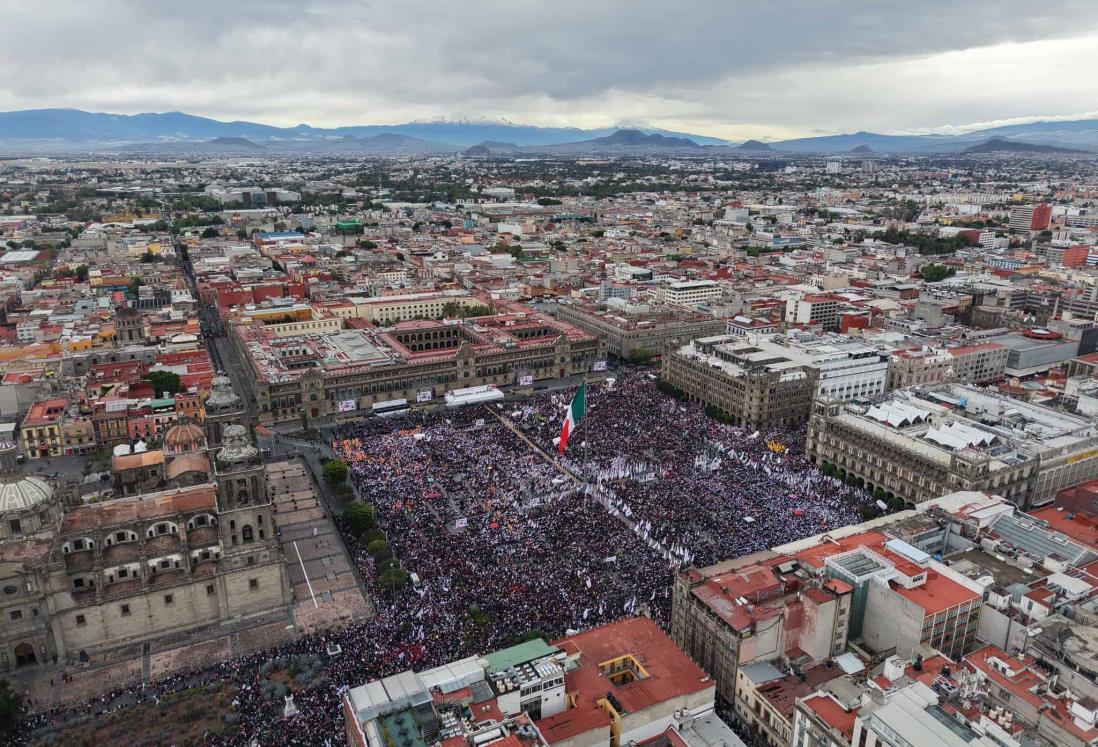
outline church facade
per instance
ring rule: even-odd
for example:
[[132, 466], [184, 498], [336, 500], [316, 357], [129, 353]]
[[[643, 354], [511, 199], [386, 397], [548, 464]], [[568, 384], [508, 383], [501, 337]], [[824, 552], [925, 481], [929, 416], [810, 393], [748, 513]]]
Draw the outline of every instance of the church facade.
[[161, 480], [151, 474], [150, 490], [111, 500], [65, 508], [46, 482], [20, 474], [13, 445], [0, 443], [0, 664], [0, 670], [66, 660], [74, 661], [111, 648], [212, 627], [234, 626], [287, 609], [293, 600], [274, 521], [274, 511], [260, 454], [243, 424], [243, 405], [224, 376], [215, 380], [203, 433], [190, 423], [165, 436], [165, 449], [156, 459], [167, 466]]

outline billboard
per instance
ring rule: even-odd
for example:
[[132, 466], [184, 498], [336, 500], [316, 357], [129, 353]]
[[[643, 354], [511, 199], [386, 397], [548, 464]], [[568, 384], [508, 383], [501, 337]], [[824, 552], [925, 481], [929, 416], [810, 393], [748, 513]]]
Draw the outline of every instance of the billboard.
[[430, 390], [424, 390], [422, 391], [418, 391], [416, 397], [416, 403], [428, 402], [433, 399], [433, 392]]
[[604, 360], [598, 360], [593, 363], [592, 370], [598, 372], [607, 370], [607, 362]]
[[519, 377], [519, 384], [522, 386], [529, 386], [533, 384], [533, 376], [529, 374], [525, 374]]
[[337, 409], [339, 413], [351, 412], [357, 410], [357, 402], [354, 398], [349, 400], [343, 400], [338, 402]]

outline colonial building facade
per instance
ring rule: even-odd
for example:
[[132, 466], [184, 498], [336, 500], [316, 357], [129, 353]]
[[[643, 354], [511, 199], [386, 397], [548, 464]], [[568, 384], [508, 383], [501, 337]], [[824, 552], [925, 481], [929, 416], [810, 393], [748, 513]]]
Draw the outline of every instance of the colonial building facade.
[[[184, 635], [208, 626], [238, 622], [283, 611], [291, 603], [291, 592], [276, 532], [263, 464], [243, 425], [214, 417], [205, 438], [190, 425], [172, 438], [172, 466], [185, 459], [190, 473], [206, 464], [204, 482], [74, 507], [65, 512], [49, 484], [20, 474], [12, 445], [0, 445], [0, 520], [0, 663], [0, 670], [68, 659], [73, 660], [101, 651], [167, 635]], [[226, 378], [214, 380], [223, 413], [243, 409]], [[205, 441], [218, 446], [201, 454]]]
[[691, 400], [715, 408], [726, 415], [736, 425], [757, 430], [796, 426], [808, 419], [812, 401], [818, 387], [819, 369], [785, 359], [753, 360], [750, 346], [744, 346], [739, 337], [719, 336], [699, 339], [663, 357], [662, 380], [680, 390]]

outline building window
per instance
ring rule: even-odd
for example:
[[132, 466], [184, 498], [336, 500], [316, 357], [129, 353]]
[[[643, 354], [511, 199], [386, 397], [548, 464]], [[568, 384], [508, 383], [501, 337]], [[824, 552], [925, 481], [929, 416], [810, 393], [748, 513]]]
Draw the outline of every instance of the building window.
[[258, 589], [259, 584], [258, 579], [252, 577], [249, 581], [249, 589], [253, 590]]
[[18, 620], [22, 619], [23, 615], [21, 610], [12, 610], [10, 613], [10, 620]]
[[120, 607], [121, 616], [125, 617], [130, 615], [130, 608], [129, 604], [122, 604]]
[[21, 521], [17, 519], [9, 520], [9, 526], [11, 534], [18, 535], [22, 533], [21, 525]]
[[174, 602], [174, 597], [172, 594], [164, 595], [164, 602], [166, 606], [171, 606]]
[[77, 626], [82, 626], [86, 625], [86, 620], [85, 616], [81, 614], [82, 615], [76, 615], [75, 622]]
[[213, 596], [215, 593], [215, 589], [214, 585], [211, 584], [206, 586], [206, 592], [208, 596]]

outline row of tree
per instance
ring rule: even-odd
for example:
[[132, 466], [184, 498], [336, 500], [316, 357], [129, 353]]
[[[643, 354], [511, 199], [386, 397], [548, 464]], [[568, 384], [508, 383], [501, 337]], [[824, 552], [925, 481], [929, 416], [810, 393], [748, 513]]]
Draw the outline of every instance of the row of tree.
[[405, 586], [409, 581], [410, 575], [400, 567], [399, 561], [394, 557], [383, 530], [378, 525], [374, 508], [368, 504], [356, 501], [349, 504], [344, 513], [344, 518], [351, 533], [374, 560], [379, 587], [395, 589]]

